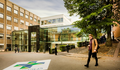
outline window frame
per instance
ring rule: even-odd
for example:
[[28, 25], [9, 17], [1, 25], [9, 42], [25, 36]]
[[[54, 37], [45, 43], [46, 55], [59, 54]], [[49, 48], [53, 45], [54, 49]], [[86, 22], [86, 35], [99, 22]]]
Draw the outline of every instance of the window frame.
[[[3, 13], [0, 13], [1, 14], [3, 15], [3, 18], [1, 19], [4, 19], [4, 14]], [[1, 18], [1, 17], [0, 16], [0, 18]]]
[[[16, 26], [14, 26], [14, 30], [17, 30], [15, 29]], [[18, 28], [18, 27], [17, 27]], [[18, 29], [17, 29], [18, 30]]]
[[28, 20], [29, 17], [26, 13], [25, 18], [27, 18]]
[[[29, 22], [26, 22], [25, 24], [26, 26], [30, 26], [29, 25]], [[28, 24], [28, 25], [27, 25], [27, 24]]]
[[[14, 18], [14, 22], [17, 23], [18, 23], [18, 19], [16, 18]], [[15, 22], [15, 19], [17, 19], [17, 22]]]
[[1, 24], [3, 25], [3, 28], [0, 27], [2, 29], [4, 29], [4, 24], [0, 23]]
[[[20, 25], [21, 24], [24, 25], [24, 23], [23, 23], [24, 21], [24, 20], [20, 20]], [[23, 21], [22, 23], [21, 21], [22, 21]]]
[[[7, 30], [12, 30], [12, 26], [8, 25], [6, 27]], [[11, 27], [11, 29], [7, 29], [7, 27]]]
[[[24, 14], [23, 12], [20, 12], [20, 16], [24, 17]], [[21, 15], [22, 13], [23, 15], [23, 16]]]
[[2, 3], [0, 1], [0, 5], [1, 3], [3, 6], [3, 8], [1, 6], [0, 8], [5, 9], [4, 8], [4, 4]]
[[4, 34], [0, 33], [0, 35], [3, 35], [3, 38], [0, 38], [0, 39], [4, 39]]
[[[12, 17], [11, 16], [7, 15], [6, 19], [9, 21], [13, 21], [12, 20]], [[9, 20], [8, 17], [11, 17], [11, 19]]]
[[[12, 12], [12, 8], [9, 6], [7, 6], [7, 11], [8, 11]], [[9, 7], [11, 10], [8, 10]]]
[[[14, 9], [14, 15], [15, 14], [18, 14], [18, 11], [19, 10]], [[15, 13], [16, 10], [17, 12], [17, 13]]]
[[[33, 20], [33, 17], [30, 16], [30, 20], [32, 20]], [[32, 18], [32, 19], [31, 19], [31, 18]]]

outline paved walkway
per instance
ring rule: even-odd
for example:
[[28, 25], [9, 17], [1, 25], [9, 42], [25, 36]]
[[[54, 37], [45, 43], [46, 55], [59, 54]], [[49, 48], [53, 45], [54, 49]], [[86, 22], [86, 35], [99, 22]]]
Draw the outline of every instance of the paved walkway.
[[24, 52], [20, 53], [8, 52], [1, 52], [0, 55], [0, 70], [2, 70], [7, 67], [17, 62], [31, 61], [42, 60], [51, 59], [51, 60], [48, 70], [89, 70], [87, 69], [92, 70], [120, 70], [120, 59], [114, 60], [110, 57], [98, 56], [99, 58], [99, 66], [97, 67], [93, 66], [95, 65], [95, 60], [93, 59], [91, 59], [90, 66], [89, 68], [84, 67], [85, 63], [86, 65], [87, 59], [87, 54], [85, 55], [86, 54], [82, 54], [66, 53], [67, 52], [58, 53], [58, 54], [56, 57], [54, 54], [42, 53], [37, 53], [31, 52], [33, 53]]
[[116, 49], [114, 54], [114, 58], [117, 58], [119, 53], [120, 47], [120, 42], [119, 42]]

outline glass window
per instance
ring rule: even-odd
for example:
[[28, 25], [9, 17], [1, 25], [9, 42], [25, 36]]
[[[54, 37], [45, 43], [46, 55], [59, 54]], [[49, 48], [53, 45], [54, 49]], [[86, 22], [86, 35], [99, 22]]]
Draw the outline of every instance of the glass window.
[[30, 23], [30, 26], [32, 26], [32, 23]]
[[14, 22], [17, 23], [18, 23], [18, 19], [16, 18], [14, 18]]
[[25, 15], [26, 18], [28, 18], [28, 15]]
[[7, 39], [11, 39], [11, 36], [9, 35], [7, 35]]
[[0, 38], [4, 38], [4, 35], [2, 34], [0, 34]]
[[20, 24], [24, 24], [24, 21], [22, 20], [20, 20]]
[[18, 14], [18, 11], [14, 9], [14, 13], [17, 14]]
[[4, 16], [1, 12], [0, 14], [0, 18], [4, 18]]
[[7, 20], [11, 21], [11, 17], [9, 16], [7, 16]]
[[30, 17], [30, 20], [33, 20], [33, 17]]
[[0, 3], [0, 8], [4, 8], [4, 4]]
[[0, 28], [4, 28], [4, 24], [0, 24]]
[[7, 25], [7, 29], [10, 30], [12, 30], [12, 27]]
[[11, 11], [11, 7], [7, 6], [7, 10], [10, 11]]
[[63, 18], [60, 18], [60, 22], [63, 22]]
[[29, 22], [26, 22], [26, 25], [29, 26]]
[[37, 21], [35, 17], [34, 19], [35, 23]]
[[23, 30], [23, 28], [20, 28], [20, 30]]
[[20, 12], [20, 16], [24, 16], [24, 13]]
[[14, 30], [19, 30], [17, 29], [19, 28], [14, 26]]

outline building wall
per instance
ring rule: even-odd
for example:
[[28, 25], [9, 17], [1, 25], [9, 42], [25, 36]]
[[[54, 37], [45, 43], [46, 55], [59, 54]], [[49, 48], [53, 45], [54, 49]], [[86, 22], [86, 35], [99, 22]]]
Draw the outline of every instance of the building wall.
[[[7, 44], [11, 44], [11, 39], [7, 39], [8, 36], [11, 36], [11, 32], [15, 30], [29, 29], [28, 28], [28, 26], [33, 25], [39, 25], [41, 24], [37, 22], [40, 21], [40, 17], [39, 17], [36, 15], [21, 7], [13, 3], [8, 0], [0, 0], [0, 24], [3, 25], [0, 27], [0, 35], [3, 35], [3, 38], [0, 38], [0, 45], [3, 45], [4, 43], [4, 51], [6, 49], [7, 45]], [[3, 18], [1, 18], [1, 14], [3, 14]], [[23, 13], [23, 16], [19, 14]], [[3, 47], [0, 47], [0, 50], [2, 48], [3, 50]], [[23, 22], [21, 25], [21, 20]], [[31, 16], [33, 19], [30, 19]], [[3, 26], [3, 28], [1, 28], [2, 26]]]

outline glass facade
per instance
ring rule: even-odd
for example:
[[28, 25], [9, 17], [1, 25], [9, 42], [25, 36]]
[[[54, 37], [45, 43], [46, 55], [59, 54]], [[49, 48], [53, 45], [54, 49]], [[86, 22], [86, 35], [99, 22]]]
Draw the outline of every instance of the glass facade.
[[[39, 33], [40, 31], [40, 36], [38, 37], [40, 41], [39, 40], [40, 47], [43, 47], [47, 45], [47, 47], [51, 47], [54, 48], [55, 46], [55, 44], [74, 44], [78, 42], [79, 41], [85, 41], [86, 38], [84, 36], [83, 38], [79, 37], [80, 38], [76, 37], [76, 36], [75, 34], [81, 30], [78, 28], [74, 28], [73, 25], [68, 25], [70, 26], [62, 26], [56, 27], [44, 28], [40, 28]], [[13, 42], [12, 41], [13, 48], [18, 45], [21, 49], [21, 51], [28, 51], [28, 32], [27, 30], [25, 31], [14, 31], [12, 34], [12, 40]], [[32, 32], [31, 35], [31, 46], [34, 46], [32, 47], [31, 47], [31, 51], [35, 51], [34, 50], [35, 47], [34, 47], [36, 43], [36, 32]]]
[[19, 47], [20, 51], [28, 51], [28, 31], [26, 30], [24, 31], [16, 31], [12, 32], [12, 49], [14, 52], [15, 47]]
[[41, 21], [41, 25], [51, 24], [58, 23], [62, 23], [63, 22], [63, 18], [55, 18], [57, 19], [52, 19]]

